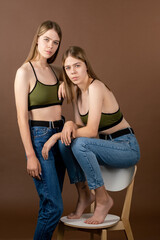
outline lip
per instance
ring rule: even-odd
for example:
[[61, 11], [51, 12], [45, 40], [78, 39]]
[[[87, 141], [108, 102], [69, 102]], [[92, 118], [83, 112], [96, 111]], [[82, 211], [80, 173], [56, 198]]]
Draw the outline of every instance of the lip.
[[71, 80], [77, 80], [79, 78], [76, 76], [71, 78], [73, 79]]
[[53, 53], [50, 51], [46, 51], [47, 54], [50, 55]]

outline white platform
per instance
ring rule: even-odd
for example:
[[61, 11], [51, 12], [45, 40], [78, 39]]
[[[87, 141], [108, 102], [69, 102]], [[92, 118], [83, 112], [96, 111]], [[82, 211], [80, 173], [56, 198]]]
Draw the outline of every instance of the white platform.
[[89, 218], [94, 214], [90, 213], [87, 213], [89, 214], [83, 214], [81, 218], [79, 219], [68, 219], [67, 216], [62, 217], [61, 220], [65, 225], [77, 228], [79, 228], [94, 229], [110, 227], [116, 224], [120, 219], [120, 217], [115, 215], [109, 214], [106, 216], [105, 221], [101, 224], [88, 224], [84, 223], [85, 220]]

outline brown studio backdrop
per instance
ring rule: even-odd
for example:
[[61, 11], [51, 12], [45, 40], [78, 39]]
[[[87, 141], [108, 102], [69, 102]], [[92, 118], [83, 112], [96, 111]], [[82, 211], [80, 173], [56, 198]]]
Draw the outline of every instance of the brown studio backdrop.
[[[73, 0], [48, 0], [44, 1], [6, 0], [0, 2], [1, 54], [1, 64], [0, 101], [1, 105], [0, 132], [1, 136], [0, 145], [1, 158], [0, 163], [0, 213], [1, 217], [0, 224], [1, 228], [0, 239], [24, 239], [33, 235], [38, 209], [38, 198], [32, 180], [26, 173], [26, 160], [17, 125], [13, 88], [14, 79], [17, 68], [23, 63], [28, 53], [36, 28], [42, 21], [50, 19], [59, 22], [63, 32], [63, 39], [59, 55], [55, 64], [60, 65], [62, 53], [69, 45], [79, 45], [85, 49], [94, 69], [97, 74], [114, 92], [120, 104], [121, 110], [135, 131], [141, 147], [141, 157], [136, 178], [131, 215], [131, 220], [136, 239], [153, 239], [149, 236], [157, 237], [158, 224], [160, 192], [159, 187], [159, 134], [159, 87], [160, 31], [160, 2], [156, 0], [83, 0], [79, 1]], [[64, 215], [72, 210], [76, 202], [76, 195], [75, 188], [69, 184], [68, 177], [66, 176], [63, 193], [64, 205]], [[73, 119], [72, 107], [64, 103], [63, 108], [63, 113], [67, 119]], [[118, 211], [123, 195], [119, 195], [114, 210]], [[153, 227], [152, 233], [146, 226], [150, 226], [151, 222], [151, 218]], [[77, 235], [72, 239], [78, 239]]]

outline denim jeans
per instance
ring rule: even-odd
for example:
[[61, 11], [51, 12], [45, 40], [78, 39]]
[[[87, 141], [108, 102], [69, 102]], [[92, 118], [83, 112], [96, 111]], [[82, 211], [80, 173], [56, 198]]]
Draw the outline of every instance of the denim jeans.
[[30, 128], [31, 130], [31, 134], [32, 142], [36, 155], [40, 162], [42, 170], [41, 180], [33, 178], [40, 199], [39, 208], [39, 212], [37, 224], [34, 236], [34, 240], [51, 240], [53, 232], [57, 225], [62, 214], [63, 210], [63, 204], [61, 194], [63, 183], [65, 171], [65, 167], [60, 155], [58, 147], [58, 144], [55, 144], [49, 152], [49, 156], [47, 160], [44, 160], [41, 152], [44, 144], [51, 136], [57, 132], [62, 130], [58, 128], [53, 129], [45, 127], [34, 126]]
[[86, 181], [85, 175], [84, 175], [83, 171], [80, 166], [73, 154], [72, 149], [71, 151], [71, 146], [67, 146], [64, 144], [59, 140], [58, 142], [59, 148], [61, 155], [62, 158], [65, 165], [67, 169], [68, 174], [70, 181], [71, 185], [72, 184], [79, 182], [83, 182]]
[[[109, 140], [107, 140], [92, 138], [81, 137], [73, 140], [71, 144], [70, 149], [74, 155], [78, 163], [76, 166], [76, 170], [79, 174], [83, 171], [87, 180], [90, 189], [95, 189], [103, 185], [104, 185], [99, 165], [105, 165], [116, 168], [126, 168], [136, 164], [140, 158], [140, 152], [138, 143], [134, 134], [129, 134], [125, 135]], [[68, 173], [72, 183], [77, 182], [76, 176], [73, 180], [75, 173], [74, 169], [75, 167], [75, 160], [72, 158], [68, 159], [67, 153], [66, 155], [62, 156], [68, 171]], [[64, 148], [60, 147], [60, 152], [64, 151], [65, 146], [62, 147]], [[83, 173], [81, 177], [83, 179]], [[78, 165], [79, 167], [79, 172], [78, 169]]]

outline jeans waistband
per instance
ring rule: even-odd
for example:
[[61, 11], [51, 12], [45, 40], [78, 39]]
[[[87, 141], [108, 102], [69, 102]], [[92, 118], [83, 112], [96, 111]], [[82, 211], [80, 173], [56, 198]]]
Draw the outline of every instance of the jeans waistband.
[[126, 135], [131, 133], [134, 134], [134, 132], [132, 128], [126, 128], [115, 132], [111, 134], [99, 134], [99, 138], [101, 139], [110, 140], [121, 136]]
[[64, 123], [64, 121], [62, 118], [61, 120], [53, 121], [44, 121], [30, 120], [30, 126], [38, 126], [52, 128], [56, 128], [63, 127]]

